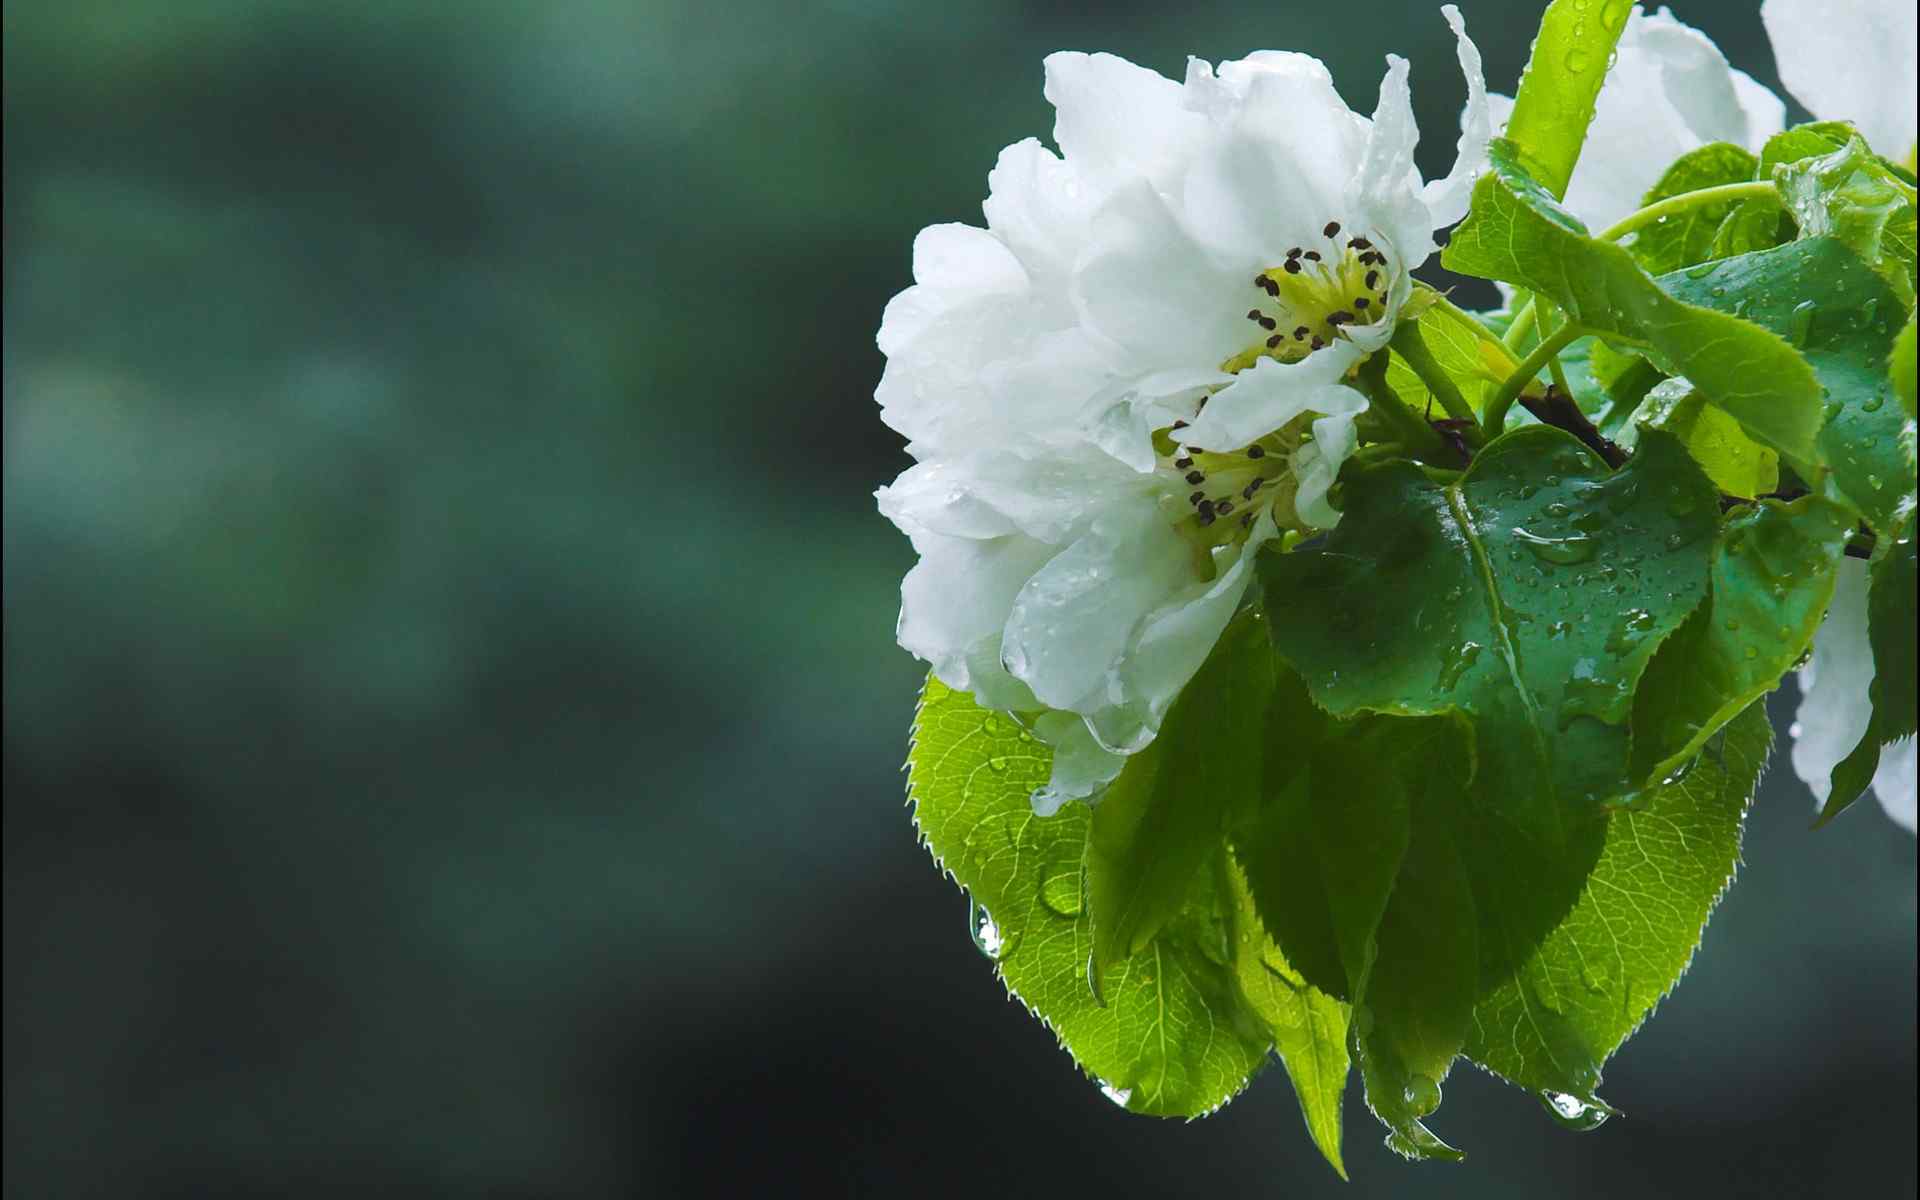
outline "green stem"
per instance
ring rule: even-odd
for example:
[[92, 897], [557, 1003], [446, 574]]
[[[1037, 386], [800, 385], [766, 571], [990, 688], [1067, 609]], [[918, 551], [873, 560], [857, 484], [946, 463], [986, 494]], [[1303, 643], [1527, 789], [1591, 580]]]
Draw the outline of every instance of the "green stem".
[[1693, 207], [1741, 199], [1778, 195], [1775, 186], [1771, 181], [1748, 181], [1715, 186], [1678, 194], [1659, 201], [1630, 214], [1595, 236], [1599, 241], [1614, 241], [1646, 225]]
[[1368, 396], [1372, 410], [1395, 429], [1408, 451], [1416, 457], [1437, 457], [1443, 453], [1444, 445], [1436, 431], [1401, 399], [1386, 382], [1385, 375], [1389, 354], [1384, 350], [1374, 354], [1354, 372], [1354, 382]]
[[[1571, 397], [1572, 391], [1557, 353], [1547, 359], [1547, 366], [1554, 384], [1562, 394]], [[1542, 316], [1539, 320], [1543, 337], [1548, 333], [1548, 316]], [[1561, 322], [1566, 321], [1565, 317], [1561, 315]], [[1549, 313], [1557, 313], [1557, 310], [1549, 310]]]
[[1426, 476], [1430, 480], [1437, 483], [1448, 484], [1455, 482], [1462, 477], [1464, 471], [1435, 467], [1420, 463], [1420, 469]]
[[1537, 314], [1537, 302], [1535, 297], [1530, 294], [1528, 298], [1513, 320], [1501, 341], [1509, 351], [1518, 351], [1535, 322]]
[[1477, 420], [1470, 406], [1451, 378], [1434, 358], [1426, 344], [1417, 323], [1410, 322], [1399, 325], [1390, 345], [1422, 381], [1451, 418], [1471, 423], [1470, 440], [1477, 441], [1478, 431]]
[[1507, 412], [1521, 392], [1554, 357], [1558, 351], [1584, 334], [1585, 330], [1575, 322], [1569, 322], [1542, 341], [1507, 379], [1490, 399], [1482, 419], [1484, 434], [1489, 439], [1496, 437], [1503, 431]]
[[1406, 447], [1401, 443], [1393, 441], [1372, 443], [1359, 448], [1350, 457], [1350, 461], [1371, 462], [1407, 456]]

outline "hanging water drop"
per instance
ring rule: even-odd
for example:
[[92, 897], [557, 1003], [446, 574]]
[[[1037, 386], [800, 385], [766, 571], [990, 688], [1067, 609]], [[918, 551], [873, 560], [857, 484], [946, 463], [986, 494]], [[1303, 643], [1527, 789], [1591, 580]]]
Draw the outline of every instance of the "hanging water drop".
[[1791, 312], [1789, 318], [1788, 340], [1796, 347], [1803, 347], [1810, 332], [1817, 305], [1811, 300], [1806, 300], [1799, 303]]
[[1128, 1106], [1133, 1090], [1129, 1088], [1119, 1088], [1103, 1080], [1098, 1082], [1101, 1092], [1109, 1101], [1124, 1109]]
[[1436, 1081], [1422, 1074], [1414, 1073], [1409, 1078], [1403, 1091], [1403, 1099], [1407, 1107], [1415, 1117], [1424, 1117], [1438, 1109], [1441, 1102], [1441, 1089]]
[[1559, 1125], [1573, 1132], [1588, 1132], [1598, 1128], [1612, 1115], [1612, 1111], [1599, 1103], [1588, 1103], [1566, 1093], [1544, 1091], [1538, 1094], [1543, 1105]]

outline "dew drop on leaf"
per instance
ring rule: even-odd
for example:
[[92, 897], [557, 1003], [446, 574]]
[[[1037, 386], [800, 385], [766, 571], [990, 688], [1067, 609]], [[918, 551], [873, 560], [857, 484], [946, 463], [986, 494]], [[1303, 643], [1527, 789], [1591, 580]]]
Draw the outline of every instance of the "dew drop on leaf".
[[1078, 862], [1063, 862], [1049, 869], [1041, 884], [1041, 901], [1048, 909], [1060, 917], [1076, 918], [1083, 910], [1082, 874]]
[[1424, 1075], [1417, 1073], [1410, 1076], [1404, 1090], [1403, 1097], [1405, 1104], [1415, 1117], [1423, 1117], [1437, 1110], [1441, 1102], [1441, 1090], [1436, 1081]]
[[978, 950], [990, 960], [998, 961], [1004, 958], [1007, 947], [997, 926], [985, 908], [969, 896], [968, 907], [968, 920], [969, 934]]
[[1788, 341], [1796, 347], [1803, 347], [1811, 329], [1813, 319], [1817, 306], [1813, 300], [1804, 300], [1794, 307], [1789, 316]]
[[1522, 528], [1516, 527], [1510, 531], [1539, 560], [1558, 565], [1567, 565], [1586, 561], [1593, 556], [1595, 549], [1595, 539], [1585, 534], [1577, 534], [1560, 538], [1544, 537]]
[[1119, 1088], [1104, 1081], [1099, 1081], [1099, 1086], [1102, 1094], [1110, 1101], [1123, 1109], [1128, 1106], [1132, 1092], [1131, 1088]]
[[1569, 1094], [1549, 1091], [1538, 1093], [1543, 1105], [1556, 1122], [1564, 1128], [1574, 1132], [1588, 1132], [1601, 1127], [1611, 1114], [1604, 1107], [1587, 1103]]

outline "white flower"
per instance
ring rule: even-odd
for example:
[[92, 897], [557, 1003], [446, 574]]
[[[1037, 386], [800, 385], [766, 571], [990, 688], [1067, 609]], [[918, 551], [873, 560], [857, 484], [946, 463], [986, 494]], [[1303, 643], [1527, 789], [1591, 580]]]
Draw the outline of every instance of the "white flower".
[[[1802, 698], [1791, 733], [1794, 739], [1791, 760], [1795, 771], [1813, 793], [1817, 806], [1824, 804], [1830, 792], [1830, 772], [1851, 751], [1868, 729], [1871, 711], [1868, 689], [1876, 671], [1868, 634], [1868, 571], [1866, 562], [1848, 557], [1840, 563], [1835, 593], [1827, 616], [1816, 635], [1811, 659], [1798, 675]], [[1916, 826], [1915, 739], [1906, 737], [1883, 750], [1870, 785], [1890, 818], [1912, 833]]]
[[1766, 0], [1760, 13], [1774, 49], [1781, 79], [1788, 90], [1819, 118], [1852, 121], [1875, 151], [1894, 161], [1913, 161], [1916, 138], [1916, 10], [1911, 0]]
[[1408, 272], [1434, 251], [1433, 232], [1461, 218], [1490, 131], [1479, 58], [1452, 6], [1445, 8], [1470, 90], [1453, 172], [1424, 186], [1413, 166], [1415, 129], [1404, 60], [1392, 56], [1372, 119], [1350, 112], [1318, 59], [1270, 51], [1215, 67], [1193, 59], [1181, 84], [1107, 54], [1058, 53], [1046, 59], [1046, 95], [1056, 109], [1057, 156], [1032, 139], [1007, 148], [990, 174], [985, 229], [947, 224], [924, 229], [914, 244], [914, 284], [889, 303], [878, 338], [889, 364], [876, 394], [885, 422], [907, 437], [916, 464], [877, 494], [881, 510], [910, 536], [921, 559], [904, 580], [898, 638], [944, 681], [987, 706], [1032, 715], [1037, 733], [1056, 746], [1054, 778], [1037, 806], [1092, 794], [1154, 737], [1166, 710], [1205, 657], [1246, 591], [1253, 549], [1287, 529], [1324, 529], [1338, 519], [1327, 492], [1357, 440], [1353, 423], [1367, 401], [1343, 382], [1354, 365], [1385, 344], [1413, 285]]

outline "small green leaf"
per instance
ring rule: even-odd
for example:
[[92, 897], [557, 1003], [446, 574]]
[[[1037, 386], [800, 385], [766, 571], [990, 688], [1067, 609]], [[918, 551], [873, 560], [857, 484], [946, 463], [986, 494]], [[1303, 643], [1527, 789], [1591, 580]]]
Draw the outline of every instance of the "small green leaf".
[[[1660, 277], [1659, 285], [1686, 303], [1741, 312], [1746, 319], [1783, 335], [1800, 347], [1827, 396], [1826, 417], [1813, 453], [1801, 460], [1827, 466], [1841, 495], [1877, 530], [1897, 522], [1912, 487], [1910, 468], [1900, 444], [1906, 418], [1899, 404], [1887, 403], [1892, 388], [1885, 369], [1902, 309], [1882, 278], [1849, 249], [1831, 238], [1815, 238]], [[1810, 467], [1801, 473], [1812, 479], [1818, 473]]]
[[1094, 937], [1080, 882], [1091, 821], [1087, 806], [1070, 803], [1051, 818], [1036, 817], [1028, 797], [1050, 776], [1051, 752], [1003, 715], [982, 710], [968, 697], [929, 677], [915, 725], [907, 779], [916, 822], [935, 857], [972, 896], [993, 924], [997, 972], [1012, 992], [1048, 1025], [1084, 1070], [1104, 1083], [1132, 1111], [1158, 1115], [1203, 1116], [1236, 1095], [1265, 1060], [1270, 1039], [1240, 999], [1231, 964], [1225, 898], [1213, 870], [1196, 873], [1186, 903], [1144, 953], [1108, 969], [1100, 980], [1104, 1004], [1095, 998], [1087, 973]]
[[1705, 402], [1684, 380], [1670, 380], [1649, 391], [1634, 420], [1617, 441], [1627, 449], [1636, 444], [1639, 428], [1657, 428], [1676, 436], [1720, 490], [1732, 496], [1750, 498], [1776, 491], [1779, 484], [1779, 457], [1777, 452], [1752, 440], [1732, 417]]
[[1165, 923], [1181, 911], [1195, 873], [1220, 850], [1231, 814], [1255, 809], [1262, 773], [1267, 700], [1274, 687], [1274, 662], [1263, 623], [1249, 611], [1230, 624], [1206, 661], [1172, 706], [1155, 741], [1129, 760], [1094, 810], [1087, 860], [1087, 889], [1093, 923], [1095, 968], [1101, 971], [1145, 950]]
[[[1716, 235], [1735, 209], [1735, 201], [1701, 205], [1645, 227], [1633, 236], [1629, 249], [1645, 270], [1655, 275], [1700, 263], [1712, 257]], [[1642, 200], [1645, 206], [1680, 194], [1754, 179], [1759, 159], [1744, 148], [1725, 142], [1715, 142], [1696, 148], [1674, 162]]]
[[[1479, 326], [1470, 316], [1449, 305], [1435, 305], [1426, 309], [1416, 322], [1419, 334], [1434, 362], [1444, 371], [1476, 413], [1483, 407], [1488, 390], [1497, 387], [1518, 366], [1518, 362], [1485, 327]], [[1437, 419], [1447, 415], [1434, 401], [1425, 381], [1397, 354], [1390, 361], [1386, 377], [1388, 385], [1414, 410]]]
[[1459, 482], [1440, 488], [1404, 462], [1351, 470], [1344, 476], [1346, 516], [1323, 541], [1285, 554], [1263, 553], [1259, 565], [1276, 650], [1307, 680], [1316, 701], [1337, 717], [1372, 712], [1411, 715], [1462, 713], [1473, 726], [1479, 760], [1475, 791], [1546, 846], [1562, 845], [1570, 823], [1626, 789], [1627, 719], [1635, 683], [1655, 648], [1705, 596], [1718, 493], [1672, 437], [1650, 430], [1628, 466], [1613, 474], [1571, 436], [1548, 426], [1526, 426], [1488, 444]]
[[1626, 0], [1554, 0], [1546, 9], [1518, 87], [1505, 133], [1530, 171], [1556, 198], [1564, 195], [1594, 114], [1596, 101], [1633, 5]]
[[1511, 145], [1496, 140], [1490, 154], [1491, 168], [1476, 185], [1471, 214], [1455, 231], [1442, 259], [1447, 269], [1498, 279], [1535, 290], [1559, 304], [1572, 320], [1623, 345], [1638, 349], [1669, 375], [1684, 375], [1704, 397], [1737, 418], [1752, 436], [1792, 456], [1811, 457], [1822, 413], [1820, 386], [1807, 364], [1782, 337], [1736, 316], [1676, 300], [1647, 277], [1626, 249], [1587, 237], [1583, 226], [1516, 165]]
[[[1685, 775], [1655, 789], [1633, 808], [1608, 818], [1599, 854], [1572, 907], [1515, 971], [1498, 980], [1476, 1005], [1467, 1053], [1472, 1060], [1517, 1085], [1539, 1093], [1563, 1094], [1593, 1105], [1601, 1066], [1683, 974], [1700, 940], [1701, 929], [1738, 866], [1742, 820], [1770, 748], [1771, 732], [1761, 705], [1755, 704], [1727, 727], [1723, 741], [1711, 742]], [[1515, 887], [1503, 893], [1509, 903], [1529, 904], [1526, 890]], [[1503, 848], [1480, 851], [1476, 864]]]
[[1310, 985], [1290, 964], [1259, 922], [1244, 874], [1230, 860], [1226, 867], [1234, 903], [1234, 969], [1242, 999], [1268, 1029], [1297, 1097], [1311, 1138], [1340, 1177], [1347, 1178], [1342, 1158], [1342, 1101], [1350, 1068], [1348, 1037], [1351, 1010], [1348, 1004]]
[[1803, 238], [1831, 238], [1846, 246], [1877, 271], [1893, 291], [1901, 308], [1909, 308], [1914, 301], [1915, 239], [1915, 191], [1869, 149], [1857, 134], [1832, 152], [1773, 167], [1773, 178]]
[[1715, 547], [1710, 598], [1655, 655], [1636, 695], [1633, 719], [1633, 772], [1636, 777], [1656, 780], [1683, 766], [1730, 720], [1772, 689], [1808, 648], [1834, 593], [1835, 572], [1854, 524], [1850, 512], [1837, 504], [1809, 495], [1789, 504], [1767, 501], [1732, 518]]
[[1869, 727], [1855, 748], [1835, 768], [1831, 776], [1831, 791], [1818, 823], [1829, 822], [1863, 793], [1877, 769], [1881, 751], [1888, 742], [1916, 733], [1916, 631], [1916, 561], [1913, 517], [1910, 511], [1904, 525], [1894, 533], [1873, 563], [1868, 600], [1868, 631], [1875, 672], [1868, 689], [1872, 710]]

